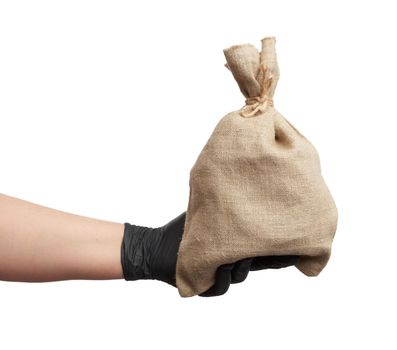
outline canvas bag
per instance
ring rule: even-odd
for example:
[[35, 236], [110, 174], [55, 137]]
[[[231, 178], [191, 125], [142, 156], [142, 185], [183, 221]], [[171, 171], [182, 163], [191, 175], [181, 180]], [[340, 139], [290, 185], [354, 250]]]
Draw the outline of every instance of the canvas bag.
[[334, 201], [322, 177], [318, 153], [311, 143], [273, 107], [272, 99], [279, 76], [274, 37], [266, 37], [261, 40], [262, 48], [260, 53], [252, 44], [235, 45], [223, 50], [227, 62], [226, 66], [232, 73], [246, 99], [246, 104], [242, 109], [229, 113], [220, 120], [191, 170], [189, 184], [190, 192], [183, 237], [179, 248], [176, 271], [176, 282], [179, 293], [182, 297], [197, 295], [207, 290], [214, 284], [216, 270], [220, 265], [234, 262], [244, 258], [274, 255], [300, 255], [300, 260], [295, 266], [306, 275], [314, 276], [319, 274], [330, 258], [331, 246], [336, 230], [338, 214]]

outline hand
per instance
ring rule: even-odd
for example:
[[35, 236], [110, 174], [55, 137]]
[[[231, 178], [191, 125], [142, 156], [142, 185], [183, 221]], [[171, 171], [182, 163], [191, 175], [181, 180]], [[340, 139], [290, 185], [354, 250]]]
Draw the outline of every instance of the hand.
[[[157, 228], [152, 228], [133, 225], [125, 222], [125, 228], [121, 251], [121, 256], [124, 278], [127, 280], [150, 279], [154, 279], [162, 281], [176, 287], [176, 278], [175, 280], [177, 256], [180, 243], [182, 239], [186, 216], [186, 212], [184, 212], [164, 226]], [[217, 269], [215, 283], [212, 287], [200, 295], [204, 297], [224, 295], [232, 283], [239, 283], [245, 280], [250, 271], [272, 268], [281, 268], [293, 265], [297, 262], [299, 256], [268, 256], [243, 259], [234, 263], [222, 265]]]
[[217, 269], [215, 283], [212, 287], [200, 295], [203, 297], [218, 296], [226, 293], [229, 288], [230, 284], [239, 283], [243, 282], [246, 278], [250, 270], [251, 271], [260, 270], [269, 268], [274, 269], [282, 268], [294, 265], [298, 262], [299, 256], [289, 255], [284, 256], [271, 256], [248, 258], [240, 260], [234, 263], [222, 265]]

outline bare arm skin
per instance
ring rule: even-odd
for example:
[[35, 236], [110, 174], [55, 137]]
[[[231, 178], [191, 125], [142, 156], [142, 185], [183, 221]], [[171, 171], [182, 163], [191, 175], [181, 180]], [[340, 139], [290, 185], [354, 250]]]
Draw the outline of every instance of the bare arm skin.
[[34, 282], [42, 282], [75, 279], [123, 279], [122, 267], [120, 261], [120, 250], [124, 229], [124, 224], [104, 221], [68, 213], [45, 207], [26, 201], [0, 194], [0, 280]]

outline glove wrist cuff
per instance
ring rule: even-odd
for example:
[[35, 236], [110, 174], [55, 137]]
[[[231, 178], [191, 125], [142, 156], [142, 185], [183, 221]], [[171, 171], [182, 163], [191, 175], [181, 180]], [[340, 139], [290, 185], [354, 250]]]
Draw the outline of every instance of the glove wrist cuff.
[[121, 262], [124, 279], [128, 281], [144, 279], [154, 279], [151, 264], [151, 256], [152, 258], [150, 239], [155, 233], [155, 229], [124, 223], [124, 233], [121, 248]]

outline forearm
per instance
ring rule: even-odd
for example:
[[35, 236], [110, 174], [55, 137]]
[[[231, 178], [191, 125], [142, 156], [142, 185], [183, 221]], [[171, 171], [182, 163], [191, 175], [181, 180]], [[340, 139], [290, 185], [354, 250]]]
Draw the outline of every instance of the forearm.
[[0, 279], [12, 281], [34, 281], [39, 282], [72, 279], [109, 279], [124, 278], [120, 261], [120, 248], [123, 236], [124, 224], [99, 220], [72, 214], [52, 209], [19, 199], [0, 194]]

